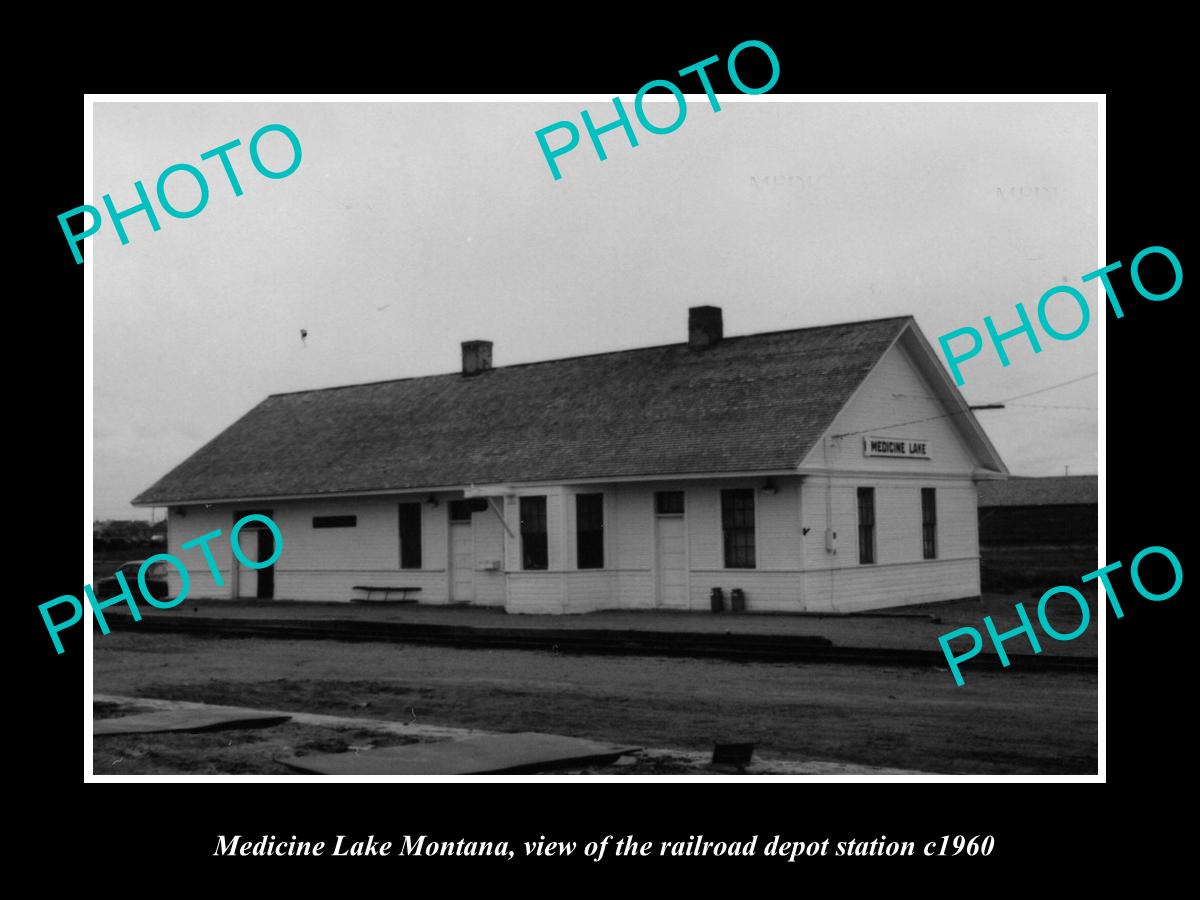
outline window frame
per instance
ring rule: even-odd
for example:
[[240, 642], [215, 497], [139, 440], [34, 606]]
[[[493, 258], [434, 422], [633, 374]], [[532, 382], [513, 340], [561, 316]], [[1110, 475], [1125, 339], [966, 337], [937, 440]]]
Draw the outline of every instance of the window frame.
[[357, 514], [350, 514], [348, 515], [316, 515], [312, 516], [311, 524], [313, 529], [357, 528]]
[[[754, 488], [730, 488], [720, 490], [723, 561], [723, 569], [757, 569], [757, 503]], [[750, 504], [738, 506], [738, 502], [748, 498]]]
[[[548, 537], [548, 495], [530, 495], [519, 497], [518, 502], [521, 566], [521, 571], [549, 571]], [[537, 553], [541, 558], [530, 565], [531, 551]], [[539, 530], [527, 529], [527, 524], [542, 526]], [[540, 500], [540, 511], [535, 511], [535, 507], [539, 505]], [[527, 507], [531, 510], [528, 514]]]
[[[398, 504], [398, 543], [400, 570], [419, 570], [423, 568], [423, 505], [420, 501], [407, 501]], [[410, 537], [406, 539], [405, 516], [405, 507], [415, 508], [415, 541], [410, 539], [414, 532], [409, 531]], [[411, 553], [415, 553], [415, 566], [413, 563]], [[406, 554], [409, 560], [406, 563]]]
[[[875, 487], [858, 487], [856, 493], [857, 503], [858, 561], [859, 565], [876, 565], [878, 560], [876, 536], [877, 512], [875, 500]], [[864, 521], [864, 509], [869, 510], [869, 521]], [[864, 498], [869, 498], [869, 507], [864, 507]]]
[[[576, 530], [576, 568], [582, 570], [605, 569], [605, 522], [604, 495], [601, 491], [575, 494]], [[595, 504], [595, 508], [589, 511], [590, 515], [595, 517], [595, 521], [585, 521], [585, 514], [581, 504], [582, 500]]]
[[[686, 492], [682, 490], [666, 490], [654, 492], [654, 510], [656, 516], [684, 516], [686, 513]], [[664, 511], [662, 507], [662, 499], [669, 496], [679, 498], [679, 507], [678, 511]]]

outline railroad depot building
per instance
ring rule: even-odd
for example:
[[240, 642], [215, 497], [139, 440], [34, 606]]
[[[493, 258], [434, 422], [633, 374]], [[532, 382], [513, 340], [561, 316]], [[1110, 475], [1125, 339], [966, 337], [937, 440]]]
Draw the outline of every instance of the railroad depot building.
[[[135, 505], [168, 507], [169, 553], [186, 561], [193, 596], [349, 602], [360, 586], [412, 586], [421, 604], [465, 603], [501, 607], [512, 613], [573, 613], [604, 609], [710, 609], [711, 589], [742, 590], [748, 611], [855, 611], [977, 596], [981, 593], [976, 484], [1007, 476], [1007, 469], [911, 316], [725, 338], [719, 307], [691, 308], [687, 342], [493, 368], [491, 342], [465, 342], [461, 372], [270, 396], [134, 500]], [[269, 516], [280, 528], [284, 546], [275, 565], [257, 572], [236, 561], [226, 540], [211, 543], [224, 585], [218, 587], [199, 549], [181, 551], [181, 544], [256, 512]], [[270, 531], [246, 528], [238, 541], [249, 560], [268, 560], [275, 550]], [[172, 597], [179, 592], [180, 576], [171, 569]]]

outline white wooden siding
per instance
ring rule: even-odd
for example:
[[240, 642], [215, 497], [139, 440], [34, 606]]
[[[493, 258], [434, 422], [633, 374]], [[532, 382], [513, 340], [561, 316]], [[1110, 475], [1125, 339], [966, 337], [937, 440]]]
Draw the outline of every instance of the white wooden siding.
[[619, 598], [615, 592], [616, 581], [612, 572], [600, 570], [586, 570], [566, 573], [565, 579], [566, 595], [564, 609], [571, 612], [588, 612], [600, 609], [610, 609], [618, 606]]
[[275, 598], [281, 600], [328, 602], [349, 602], [355, 597], [363, 598], [364, 594], [353, 590], [354, 585], [413, 586], [422, 588], [419, 594], [413, 595], [421, 604], [446, 604], [448, 600], [446, 573], [414, 570], [399, 571], [394, 568], [356, 571], [336, 570], [277, 571], [275, 577]]
[[[271, 509], [271, 516], [281, 532], [283, 546], [275, 566], [275, 598], [283, 600], [350, 601], [354, 584], [402, 584], [422, 587], [421, 602], [446, 602], [448, 598], [446, 567], [448, 494], [439, 495], [439, 506], [429, 506], [426, 495], [295, 501], [267, 503], [186, 507], [186, 516], [169, 510], [169, 552], [183, 560], [191, 580], [189, 596], [197, 598], [231, 598], [233, 557], [230, 541], [235, 509], [252, 508]], [[398, 504], [403, 501], [422, 502], [422, 569], [400, 569]], [[222, 535], [209, 543], [225, 585], [218, 588], [198, 547], [182, 553], [181, 544], [218, 528]], [[356, 515], [357, 526], [345, 528], [313, 528], [312, 518], [319, 515]], [[180, 580], [178, 574], [169, 577], [172, 596], [177, 596]]]
[[755, 491], [756, 517], [756, 548], [758, 556], [757, 569], [799, 570], [803, 563], [803, 550], [800, 531], [798, 497], [799, 483], [791, 480], [774, 479], [778, 493], [770, 494], [759, 490]]
[[[804, 540], [807, 577], [804, 582], [804, 607], [810, 611], [850, 611], [977, 596], [979, 592], [978, 532], [975, 485], [970, 479], [952, 476], [923, 479], [893, 479], [871, 476], [813, 476], [806, 479], [803, 489], [803, 524], [811, 530]], [[875, 488], [875, 564], [859, 563], [857, 489], [861, 486]], [[921, 488], [932, 487], [937, 491], [937, 560], [923, 559]], [[832, 500], [832, 529], [837, 532], [836, 553], [826, 552], [827, 496]], [[836, 577], [816, 573], [833, 570]]]
[[[498, 517], [490, 510], [473, 514], [476, 602], [522, 613], [585, 612], [598, 609], [646, 609], [656, 607], [654, 492], [661, 490], [684, 490], [688, 548], [688, 605], [695, 611], [708, 611], [711, 587], [744, 590], [749, 611], [850, 611], [978, 595], [979, 587], [976, 491], [969, 476], [950, 474], [918, 478], [862, 473], [773, 478], [776, 493], [761, 491], [765, 479], [736, 479], [595, 486], [585, 490], [605, 493], [605, 569], [577, 570], [574, 495], [585, 489], [546, 488], [550, 570], [543, 572], [521, 572], [518, 540], [507, 536]], [[348, 602], [355, 584], [404, 584], [422, 587], [418, 602], [435, 605], [450, 600], [447, 564], [449, 494], [439, 494], [437, 507], [426, 504], [427, 494], [412, 498], [422, 503], [422, 570], [400, 570], [397, 505], [404, 497], [290, 501], [255, 505], [272, 510], [285, 545], [275, 568], [276, 599]], [[227, 539], [233, 522], [233, 506], [189, 507], [185, 518], [170, 512], [169, 551], [186, 563], [195, 597], [230, 597], [232, 557]], [[756, 569], [724, 569], [719, 491], [726, 486], [755, 489]], [[876, 488], [876, 565], [857, 563], [857, 487]], [[935, 487], [938, 501], [938, 560], [923, 560], [920, 488]], [[180, 552], [181, 543], [219, 527], [223, 535], [211, 544], [225, 585], [217, 587], [199, 551]], [[356, 528], [312, 529], [313, 515], [356, 515]], [[838, 537], [836, 555], [825, 552], [826, 492]], [[515, 496], [502, 500], [510, 527], [519, 534], [518, 502]], [[502, 560], [502, 570], [488, 572], [483, 565], [489, 559]], [[178, 594], [178, 576], [172, 576], [172, 594]]]
[[558, 572], [519, 572], [509, 572], [509, 589], [506, 610], [511, 613], [543, 614], [548, 613], [559, 613], [567, 611], [564, 603], [565, 591], [563, 574]]
[[[614, 563], [616, 568], [627, 570], [640, 570], [650, 573], [653, 557], [654, 489], [631, 485], [623, 485], [615, 490], [615, 512], [613, 524], [616, 549]], [[652, 597], [647, 602], [652, 603]]]
[[511, 537], [506, 530], [505, 541], [505, 563], [504, 567], [506, 572], [520, 571], [521, 564], [519, 502], [515, 496], [504, 496], [502, 503], [505, 519], [511, 532]]
[[[977, 463], [947, 411], [932, 395], [929, 387], [912, 363], [907, 352], [898, 343], [884, 355], [855, 395], [837, 416], [828, 431], [829, 435], [848, 435], [818, 443], [803, 464], [895, 474], [957, 473], [969, 476], [977, 467]], [[931, 446], [931, 459], [904, 459], [865, 456], [863, 440], [866, 434], [902, 438], [927, 439]]]
[[[187, 570], [189, 579], [189, 598], [222, 598], [231, 597], [233, 557], [229, 538], [233, 522], [231, 508], [215, 507], [207, 509], [202, 506], [186, 507], [186, 515], [180, 515], [174, 507], [168, 509], [168, 553], [181, 560]], [[221, 532], [221, 536], [207, 543], [216, 563], [224, 585], [218, 586], [199, 546], [183, 552], [180, 545], [217, 529]], [[169, 593], [172, 598], [178, 597], [183, 581], [174, 566], [167, 565]]]
[[[810, 531], [801, 538], [804, 609], [811, 611], [854, 611], [968, 597], [979, 595], [977, 492], [972, 476], [979, 466], [961, 433], [910, 360], [908, 352], [897, 343], [883, 358], [829, 428], [829, 437], [814, 448], [802, 466], [828, 470], [807, 475], [801, 489], [801, 525]], [[866, 435], [929, 440], [932, 459], [899, 459], [865, 456], [862, 443]], [[857, 488], [875, 488], [875, 564], [859, 563]], [[937, 559], [923, 559], [921, 488], [937, 490]], [[836, 532], [835, 553], [826, 549], [826, 528]]]
[[685, 517], [688, 527], [690, 569], [698, 570], [723, 568], [723, 537], [721, 527], [721, 513], [719, 487], [707, 486], [691, 486], [685, 493]]
[[[278, 574], [299, 569], [316, 568], [310, 561], [317, 559], [337, 559], [341, 569], [362, 571], [399, 570], [399, 524], [398, 501], [379, 498], [361, 498], [357, 501], [348, 499], [271, 504], [260, 504], [272, 510], [272, 518], [279, 528], [283, 538], [283, 549], [275, 568]], [[358, 523], [353, 527], [315, 528], [312, 521], [315, 516], [342, 516], [355, 515]], [[424, 557], [428, 549], [423, 534], [423, 567], [428, 564]]]
[[744, 592], [747, 612], [800, 612], [805, 610], [802, 601], [803, 573], [797, 570], [789, 571], [764, 571], [757, 569], [693, 570], [691, 581], [690, 608], [698, 611], [711, 609], [711, 588], [718, 587], [723, 588], [726, 610], [730, 608], [732, 589], [739, 588]]
[[856, 568], [845, 567], [806, 573], [804, 589], [807, 611], [852, 612], [979, 596], [979, 560], [965, 558]]
[[646, 569], [623, 569], [615, 573], [615, 586], [616, 608], [627, 609], [649, 609], [655, 607], [655, 583], [653, 571]]
[[561, 571], [565, 569], [564, 545], [567, 532], [565, 510], [566, 499], [565, 492], [560, 489], [546, 491], [546, 505], [547, 515], [546, 519], [548, 552], [548, 571]]

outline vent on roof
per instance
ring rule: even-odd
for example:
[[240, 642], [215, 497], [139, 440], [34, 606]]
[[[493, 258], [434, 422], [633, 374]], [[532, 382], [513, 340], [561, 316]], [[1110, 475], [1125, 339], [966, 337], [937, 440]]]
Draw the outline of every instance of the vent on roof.
[[492, 369], [492, 349], [493, 345], [491, 341], [475, 340], [462, 342], [462, 374], [467, 377]]
[[689, 308], [689, 346], [693, 349], [702, 349], [715, 345], [723, 338], [723, 324], [721, 308], [712, 306], [700, 306]]

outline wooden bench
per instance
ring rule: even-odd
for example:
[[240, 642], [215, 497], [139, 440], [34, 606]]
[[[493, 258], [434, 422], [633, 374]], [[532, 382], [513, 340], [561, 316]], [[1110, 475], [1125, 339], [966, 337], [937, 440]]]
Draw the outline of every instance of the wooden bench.
[[[413, 586], [369, 586], [359, 585], [353, 587], [353, 591], [366, 591], [366, 598], [356, 597], [352, 598], [352, 602], [391, 602], [402, 603], [409, 602], [413, 603], [417, 602], [416, 598], [408, 595], [421, 592], [422, 588]], [[372, 600], [372, 594], [381, 592], [383, 596], [382, 600]], [[389, 595], [393, 593], [401, 593], [399, 600], [390, 600]]]

